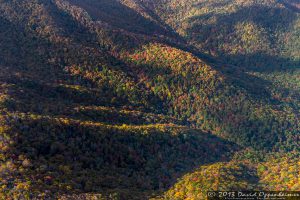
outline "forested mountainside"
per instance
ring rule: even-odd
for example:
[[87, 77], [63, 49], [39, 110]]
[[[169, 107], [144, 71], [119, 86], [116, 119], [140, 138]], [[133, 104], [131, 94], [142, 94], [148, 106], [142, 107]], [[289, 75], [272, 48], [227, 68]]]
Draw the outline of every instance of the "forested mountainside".
[[295, 0], [228, 0], [224, 1], [210, 0], [156, 0], [0, 0], [0, 111], [0, 195], [2, 199], [206, 199], [206, 190], [300, 190], [299, 164], [300, 56], [300, 33], [299, 2]]

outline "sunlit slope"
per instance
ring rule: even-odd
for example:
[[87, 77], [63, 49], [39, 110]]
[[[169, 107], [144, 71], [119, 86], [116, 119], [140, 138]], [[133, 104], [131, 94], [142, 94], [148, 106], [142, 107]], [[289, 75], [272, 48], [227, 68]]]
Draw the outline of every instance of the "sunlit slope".
[[[116, 40], [112, 37], [102, 35], [103, 31], [112, 31], [109, 27], [98, 25], [89, 17], [87, 12], [64, 1], [57, 1], [54, 3], [32, 5], [39, 6], [41, 15], [50, 22], [31, 19], [37, 32], [30, 36], [44, 38], [45, 42], [38, 40], [35, 45], [43, 44], [40, 51], [45, 52], [45, 56], [48, 60], [44, 65], [54, 66], [49, 74], [54, 75], [53, 79], [61, 78], [55, 82], [66, 82], [68, 89], [81, 88], [73, 85], [81, 85], [85, 87], [92, 88], [90, 98], [86, 95], [88, 91], [83, 89], [81, 97], [87, 101], [92, 101], [96, 100], [97, 104], [134, 106], [152, 112], [164, 113], [174, 117], [194, 127], [199, 127], [225, 137], [242, 145], [251, 146], [258, 149], [263, 148], [273, 148], [279, 141], [283, 142], [289, 129], [294, 130], [297, 125], [295, 114], [291, 111], [283, 113], [280, 108], [273, 106], [269, 100], [270, 96], [255, 95], [255, 91], [262, 91], [263, 86], [251, 82], [257, 80], [241, 72], [237, 71], [238, 76], [235, 80], [226, 72], [218, 67], [210, 66], [194, 55], [167, 44], [149, 43], [153, 40], [142, 40], [134, 51], [123, 46], [120, 53], [114, 48], [108, 51], [106, 46], [102, 47], [102, 41], [114, 41], [113, 45], [122, 46], [122, 38]], [[33, 17], [28, 13], [22, 19], [26, 25], [28, 20]], [[48, 22], [47, 31], [54, 34], [47, 35], [43, 29]], [[80, 31], [78, 35], [71, 30], [77, 27]], [[50, 51], [45, 51], [46, 45], [50, 45]], [[57, 18], [61, 13], [65, 13], [63, 18]], [[127, 37], [135, 37], [136, 35], [127, 34]], [[32, 45], [29, 38], [26, 45]], [[53, 74], [55, 69], [58, 73], [63, 75]], [[28, 57], [36, 52], [23, 56]], [[76, 15], [77, 9], [80, 17]], [[61, 88], [66, 87], [60, 85], [56, 83]], [[12, 2], [10, 6], [16, 6]], [[66, 25], [74, 23], [74, 26]], [[245, 78], [250, 79], [243, 82]], [[44, 77], [48, 77], [46, 72]], [[290, 148], [294, 148], [292, 143]], [[37, 66], [34, 68], [42, 69]]]
[[213, 0], [207, 1], [199, 0], [195, 0], [187, 2], [179, 0], [163, 0], [155, 2], [144, 0], [144, 2], [150, 7], [168, 24], [190, 43], [203, 51], [227, 62], [256, 70], [263, 70], [284, 67], [290, 67], [295, 61], [299, 67], [299, 3], [287, 0], [285, 1], [268, 0], [256, 1], [249, 0], [245, 1], [232, 0], [221, 2]]
[[191, 173], [184, 176], [171, 188], [161, 196], [155, 199], [207, 199], [207, 191], [255, 191], [259, 190], [274, 191], [299, 191], [299, 160], [292, 157], [283, 157], [279, 158], [271, 158], [266, 162], [258, 163], [254, 163], [247, 161], [236, 161], [217, 163], [210, 165], [205, 165]]
[[[255, 78], [242, 72], [237, 71], [238, 77], [232, 78], [228, 73], [221, 70], [217, 67], [212, 67], [208, 65], [200, 59], [192, 54], [169, 46], [158, 44], [149, 44], [131, 54], [124, 55], [132, 66], [136, 73], [145, 83], [146, 87], [150, 88], [164, 103], [164, 107], [168, 108], [167, 113], [182, 120], [191, 126], [198, 127], [224, 137], [237, 143], [244, 146], [250, 146], [257, 149], [267, 149], [278, 148], [283, 144], [286, 137], [293, 137], [292, 135], [296, 133], [298, 125], [298, 115], [291, 110], [283, 112], [277, 103], [275, 104], [271, 95], [266, 92], [261, 95], [257, 95], [255, 91], [264, 90], [259, 83], [251, 82], [256, 80]], [[243, 82], [243, 77], [250, 82]], [[296, 148], [291, 144], [288, 148]]]
[[[66, 1], [62, 0], [48, 1], [31, 0], [13, 1], [0, 1], [0, 99], [1, 103], [0, 154], [1, 170], [0, 195], [7, 199], [33, 198], [37, 197], [54, 199], [59, 197], [90, 198], [94, 195], [100, 195], [104, 198], [137, 199], [159, 196], [165, 193], [170, 188], [178, 188], [166, 193], [170, 197], [176, 194], [180, 198], [185, 198], [180, 189], [190, 184], [176, 180], [185, 180], [186, 174], [200, 174], [196, 182], [203, 187], [216, 179], [225, 180], [227, 175], [234, 188], [251, 188], [255, 182], [246, 181], [245, 176], [269, 184], [271, 176], [278, 177], [271, 170], [255, 177], [257, 165], [250, 163], [241, 163], [237, 158], [231, 161], [232, 156], [245, 148], [255, 153], [279, 151], [283, 154], [292, 151], [297, 152], [299, 139], [298, 86], [297, 77], [279, 73], [268, 73], [268, 78], [273, 81], [273, 76], [281, 78], [274, 84], [265, 84], [268, 79], [260, 72], [247, 73], [239, 69], [234, 70], [228, 65], [211, 64], [199, 57], [200, 52], [190, 53], [180, 38], [155, 14], [153, 7], [134, 1]], [[211, 170], [222, 169], [225, 173], [204, 179], [202, 171], [207, 168]], [[276, 185], [285, 184], [285, 175], [271, 188], [278, 189]], [[286, 94], [276, 91], [278, 84], [283, 91], [288, 87], [291, 92]], [[198, 195], [190, 185], [189, 195]], [[291, 188], [298, 188], [293, 185], [296, 179], [291, 179]], [[200, 195], [204, 195], [204, 189]]]
[[[234, 145], [222, 139], [200, 130], [192, 130], [176, 118], [158, 113], [160, 99], [140, 81], [125, 70], [126, 65], [119, 61], [107, 52], [97, 46], [97, 41], [88, 30], [75, 22], [69, 15], [57, 22], [60, 12], [53, 3], [24, 2], [22, 6], [14, 2], [1, 4], [3, 9], [15, 8], [16, 15], [4, 13], [1, 19], [1, 42], [5, 47], [1, 52], [1, 56], [5, 57], [1, 64], [1, 196], [6, 199], [21, 198], [53, 198], [69, 194], [94, 193], [106, 195], [119, 195], [122, 199], [150, 196], [170, 186], [179, 177], [186, 172], [203, 163], [207, 163], [229, 159], [227, 153], [234, 150]], [[74, 23], [83, 35], [74, 35], [60, 23]], [[43, 21], [35, 20], [33, 11], [40, 11]], [[14, 34], [16, 29], [20, 32], [11, 37], [7, 34]], [[28, 9], [24, 14], [23, 7]], [[16, 19], [17, 14], [22, 17]]]
[[208, 1], [196, 0], [187, 2], [179, 0], [165, 0], [153, 2], [145, 0], [143, 2], [167, 24], [173, 28], [188, 43], [210, 56], [217, 58], [217, 60], [226, 64], [232, 64], [236, 66], [232, 70], [240, 69], [246, 71], [263, 81], [254, 80], [260, 85], [267, 88], [274, 98], [283, 102], [296, 105], [295, 110], [299, 110], [299, 90], [295, 90], [294, 86], [282, 88], [280, 85], [285, 85], [291, 82], [295, 84], [299, 84], [298, 72], [300, 65], [299, 39], [300, 33], [299, 2], [291, 0], [236, 1], [232, 0], [221, 2], [213, 0]]

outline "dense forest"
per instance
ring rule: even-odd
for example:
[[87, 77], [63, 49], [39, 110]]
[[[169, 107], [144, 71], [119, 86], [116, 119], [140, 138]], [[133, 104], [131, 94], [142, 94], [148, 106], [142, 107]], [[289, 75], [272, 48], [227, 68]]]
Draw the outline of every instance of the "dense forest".
[[300, 3], [296, 0], [155, 0], [0, 0], [0, 199], [164, 199], [206, 199], [206, 192], [212, 190], [243, 190], [300, 191], [300, 186], [300, 43]]

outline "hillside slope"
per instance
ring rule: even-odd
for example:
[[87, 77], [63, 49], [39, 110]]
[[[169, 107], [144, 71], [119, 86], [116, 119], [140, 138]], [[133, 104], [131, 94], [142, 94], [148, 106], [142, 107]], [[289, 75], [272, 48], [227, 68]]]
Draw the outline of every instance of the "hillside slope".
[[[172, 22], [173, 15], [163, 15], [182, 11], [180, 5], [189, 6], [178, 1], [160, 1], [173, 11], [159, 10], [164, 8], [158, 2], [126, 0], [92, 1], [68, 0], [0, 0], [0, 73], [1, 91], [0, 106], [1, 111], [0, 148], [0, 196], [6, 199], [58, 198], [77, 199], [98, 197], [110, 199], [171, 198], [185, 199], [185, 194], [181, 190], [188, 191], [189, 195], [205, 197], [204, 190], [199, 194], [192, 188], [196, 185], [216, 190], [215, 185], [205, 187], [206, 183], [229, 177], [234, 189], [259, 188], [271, 181], [272, 170], [263, 173], [261, 164], [271, 169], [276, 166], [270, 163], [279, 156], [284, 156], [294, 161], [298, 159], [299, 147], [299, 70], [297, 49], [289, 48], [289, 60], [273, 61], [281, 66], [281, 61], [294, 68], [281, 69], [255, 70], [244, 63], [221, 59], [213, 53], [204, 54], [211, 47], [199, 40], [185, 36], [179, 28], [180, 20]], [[192, 187], [183, 181], [193, 176], [202, 177], [204, 172], [217, 169], [223, 169], [222, 174], [202, 180], [192, 177]], [[288, 4], [294, 8], [283, 16], [283, 20], [290, 21], [291, 16], [299, 21], [295, 4]], [[279, 190], [289, 186], [290, 182], [278, 180], [271, 189]], [[297, 26], [296, 21], [289, 40], [297, 41]], [[227, 40], [216, 35], [211, 35], [219, 43]], [[252, 65], [256, 62], [256, 58], [244, 59]], [[271, 44], [284, 56], [277, 44]], [[244, 181], [246, 177], [252, 177], [250, 182]], [[270, 9], [277, 6], [267, 3]], [[295, 166], [291, 173], [298, 173]], [[288, 160], [279, 164], [287, 165]], [[254, 50], [247, 46], [242, 48]], [[293, 185], [294, 191], [299, 187]], [[205, 8], [194, 6], [200, 10]]]

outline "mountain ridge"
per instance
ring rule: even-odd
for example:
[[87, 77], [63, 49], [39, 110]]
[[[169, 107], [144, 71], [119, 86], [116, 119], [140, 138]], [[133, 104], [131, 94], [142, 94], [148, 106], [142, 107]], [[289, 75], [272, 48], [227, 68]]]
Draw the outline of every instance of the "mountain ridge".
[[[41, 198], [91, 199], [97, 197], [105, 199], [139, 199], [144, 198], [185, 199], [189, 196], [202, 199], [208, 189], [291, 189], [298, 190], [297, 176], [282, 180], [278, 177], [284, 170], [272, 172], [275, 167], [273, 160], [290, 174], [295, 174], [299, 149], [299, 87], [297, 51], [298, 14], [279, 8], [275, 1], [252, 2], [230, 1], [215, 5], [215, 1], [206, 2], [195, 0], [191, 4], [178, 0], [163, 1], [170, 11], [160, 12], [158, 8], [165, 9], [159, 2], [125, 0], [121, 1], [35, 0], [10, 1], [0, 0], [0, 7], [1, 121], [0, 137], [1, 179], [0, 195], [7, 199], [22, 198], [26, 199]], [[274, 37], [260, 28], [282, 35], [290, 35], [296, 47], [287, 46], [290, 57], [280, 50], [282, 58], [268, 49], [263, 53], [256, 49], [257, 40], [266, 45], [270, 41], [263, 36]], [[175, 27], [165, 14], [172, 16], [191, 14], [183, 11], [187, 9], [201, 15], [196, 24], [204, 22], [220, 31], [203, 30], [201, 26], [196, 29], [199, 34]], [[239, 41], [249, 52], [239, 58], [239, 53], [231, 55], [220, 54], [223, 50], [222, 41], [233, 46]], [[256, 18], [239, 17], [242, 12], [227, 15], [233, 8], [253, 5], [260, 9], [249, 9], [249, 13], [258, 12]], [[203, 179], [203, 171], [214, 172], [220, 168], [221, 174]], [[279, 31], [284, 22], [289, 22], [293, 23], [287, 34]], [[278, 11], [280, 19], [260, 19], [261, 15], [273, 16]], [[222, 15], [228, 16], [218, 24], [208, 24]], [[230, 38], [224, 39], [229, 27], [236, 27]], [[202, 10], [216, 13], [202, 18]], [[185, 30], [191, 33], [192, 39], [181, 33]], [[248, 42], [249, 33], [259, 33]], [[212, 42], [212, 36], [217, 42], [201, 43], [204, 39]], [[276, 43], [273, 51], [281, 49]], [[293, 163], [291, 170], [287, 166], [289, 162]], [[284, 157], [284, 161], [278, 161], [277, 157]], [[228, 176], [231, 184], [226, 187]], [[266, 61], [255, 67], [262, 60]], [[276, 177], [272, 181], [269, 176]]]

